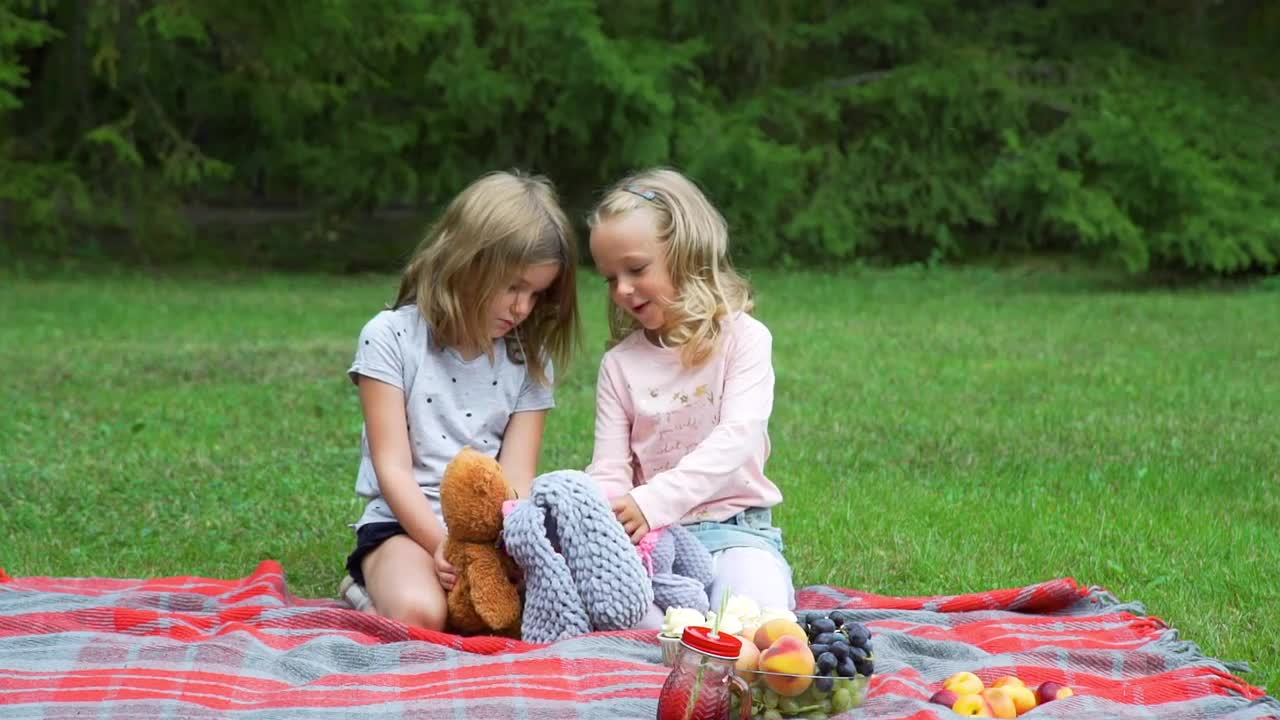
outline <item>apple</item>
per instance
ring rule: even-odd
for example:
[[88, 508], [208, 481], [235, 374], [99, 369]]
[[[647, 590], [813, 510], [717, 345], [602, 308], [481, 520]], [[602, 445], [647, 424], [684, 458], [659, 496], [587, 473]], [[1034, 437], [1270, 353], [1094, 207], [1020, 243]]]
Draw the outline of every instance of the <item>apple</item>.
[[1034, 692], [1029, 688], [1024, 685], [1008, 685], [1002, 687], [1011, 697], [1017, 710], [1017, 714], [1021, 715], [1036, 707], [1038, 703]]
[[1021, 679], [1016, 676], [1008, 675], [1010, 676], [1003, 676], [995, 680], [991, 685], [991, 687], [996, 688], [1008, 686], [1020, 686], [1025, 687], [1025, 683]]
[[984, 689], [983, 681], [975, 674], [971, 672], [958, 672], [947, 678], [942, 686], [946, 689], [954, 691], [957, 695], [978, 694]]
[[997, 688], [993, 687], [982, 690], [981, 696], [987, 703], [991, 711], [992, 716], [996, 718], [1015, 718], [1018, 713], [1012, 698], [1005, 688]]
[[946, 689], [942, 689], [935, 693], [930, 697], [929, 702], [936, 704], [942, 705], [948, 708], [952, 708], [960, 696], [954, 691]]
[[982, 695], [975, 693], [968, 693], [959, 696], [952, 708], [953, 712], [963, 716], [988, 717], [993, 717], [990, 707]]
[[1042, 704], [1074, 695], [1074, 691], [1069, 687], [1053, 681], [1047, 681], [1039, 685], [1036, 692], [1036, 698], [1039, 704]]

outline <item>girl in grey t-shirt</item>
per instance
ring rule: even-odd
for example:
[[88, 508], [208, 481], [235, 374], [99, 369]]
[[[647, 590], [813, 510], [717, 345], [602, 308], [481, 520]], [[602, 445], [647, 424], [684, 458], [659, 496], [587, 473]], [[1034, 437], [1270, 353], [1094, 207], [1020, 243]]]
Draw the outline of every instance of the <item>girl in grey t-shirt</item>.
[[356, 491], [368, 501], [355, 527], [357, 545], [348, 558], [341, 594], [352, 604], [424, 629], [443, 630], [447, 616], [446, 595], [456, 576], [444, 557], [446, 528], [440, 515], [439, 490], [444, 467], [466, 445], [498, 459], [511, 486], [526, 497], [535, 474], [547, 411], [553, 406], [553, 367], [563, 367], [580, 336], [575, 289], [576, 246], [570, 226], [546, 178], [494, 172], [474, 182], [453, 200], [405, 267], [394, 306], [377, 314], [362, 328], [349, 376], [358, 387], [364, 421]]

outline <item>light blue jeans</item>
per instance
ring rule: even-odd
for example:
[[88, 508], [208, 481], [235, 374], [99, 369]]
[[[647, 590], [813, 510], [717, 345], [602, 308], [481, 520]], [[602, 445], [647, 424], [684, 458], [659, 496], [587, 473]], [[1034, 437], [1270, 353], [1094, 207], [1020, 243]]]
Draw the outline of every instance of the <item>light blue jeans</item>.
[[783, 554], [784, 547], [781, 530], [772, 525], [771, 510], [767, 508], [750, 508], [723, 521], [694, 523], [684, 526], [711, 552], [715, 566], [715, 577], [709, 593], [712, 609], [718, 608], [723, 594], [744, 595], [753, 599], [762, 607], [794, 609], [794, 590], [790, 568]]

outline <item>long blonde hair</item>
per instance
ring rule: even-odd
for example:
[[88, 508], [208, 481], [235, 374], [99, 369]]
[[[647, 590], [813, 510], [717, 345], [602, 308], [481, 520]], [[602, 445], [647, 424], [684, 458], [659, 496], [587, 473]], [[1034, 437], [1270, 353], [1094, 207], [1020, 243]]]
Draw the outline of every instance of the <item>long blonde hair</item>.
[[552, 184], [543, 176], [528, 176], [514, 172], [491, 172], [472, 183], [455, 198], [425, 236], [405, 268], [393, 308], [415, 303], [440, 344], [468, 352], [484, 352], [492, 358], [493, 349], [488, 312], [490, 303], [525, 267], [559, 262], [559, 274], [535, 304], [529, 316], [511, 332], [505, 347], [511, 361], [526, 364], [533, 379], [548, 385], [547, 361], [553, 362], [558, 375], [567, 367], [581, 336], [576, 290], [577, 245], [572, 228], [557, 200]]
[[[750, 284], [734, 270], [728, 255], [728, 229], [724, 218], [694, 183], [677, 171], [659, 168], [642, 171], [623, 179], [608, 191], [588, 219], [589, 227], [594, 228], [609, 220], [637, 210], [648, 210], [654, 219], [659, 241], [664, 246], [667, 268], [677, 295], [668, 309], [669, 319], [662, 336], [664, 344], [681, 347], [681, 360], [686, 366], [695, 367], [705, 362], [720, 343], [723, 319], [734, 312], [750, 312], [754, 306]], [[612, 341], [616, 342], [640, 327], [637, 321], [614, 303], [609, 303], [609, 324]]]

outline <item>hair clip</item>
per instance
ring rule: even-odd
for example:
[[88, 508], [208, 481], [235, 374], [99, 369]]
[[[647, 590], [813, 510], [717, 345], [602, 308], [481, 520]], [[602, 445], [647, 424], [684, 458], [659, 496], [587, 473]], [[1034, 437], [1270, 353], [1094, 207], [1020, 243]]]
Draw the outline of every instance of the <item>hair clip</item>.
[[651, 189], [641, 187], [634, 185], [627, 185], [622, 189], [625, 191], [643, 198], [644, 199], [651, 202], [658, 202], [658, 196], [656, 192]]

